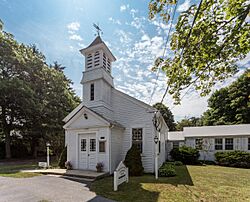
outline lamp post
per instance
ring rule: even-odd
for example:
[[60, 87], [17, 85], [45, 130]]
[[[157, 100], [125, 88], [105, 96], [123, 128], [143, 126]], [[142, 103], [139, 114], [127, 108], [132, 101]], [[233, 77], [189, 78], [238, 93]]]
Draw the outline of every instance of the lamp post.
[[157, 135], [156, 134], [154, 138], [155, 146], [155, 179], [158, 179], [158, 146], [157, 148], [159, 140], [159, 139]]
[[48, 169], [50, 165], [49, 152], [49, 147], [51, 146], [49, 142], [46, 143], [47, 149], [47, 165]]

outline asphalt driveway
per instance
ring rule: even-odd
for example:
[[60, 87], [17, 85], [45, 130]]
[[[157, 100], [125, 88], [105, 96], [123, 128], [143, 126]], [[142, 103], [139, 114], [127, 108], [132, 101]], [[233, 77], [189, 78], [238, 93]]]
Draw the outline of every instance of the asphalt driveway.
[[47, 176], [40, 176], [29, 178], [20, 178], [0, 177], [0, 202], [43, 202], [51, 202], [49, 201], [58, 202], [81, 202], [85, 201], [98, 202], [111, 202], [111, 200], [98, 196], [93, 192], [88, 189], [89, 182], [83, 182], [85, 181], [78, 182], [58, 177], [52, 176]]

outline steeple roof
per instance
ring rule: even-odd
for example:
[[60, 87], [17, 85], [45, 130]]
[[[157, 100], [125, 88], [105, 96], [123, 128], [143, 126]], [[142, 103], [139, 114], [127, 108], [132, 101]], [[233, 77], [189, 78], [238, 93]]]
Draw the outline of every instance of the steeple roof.
[[100, 47], [102, 43], [103, 44], [105, 48], [110, 54], [113, 59], [114, 62], [116, 59], [115, 57], [104, 42], [99, 35], [98, 35], [90, 45], [85, 48], [81, 49], [80, 51], [84, 56], [86, 52], [91, 49], [95, 47], [94, 46], [100, 45]]
[[95, 39], [87, 48], [94, 46], [101, 43], [104, 43], [101, 38], [100, 36], [97, 36]]

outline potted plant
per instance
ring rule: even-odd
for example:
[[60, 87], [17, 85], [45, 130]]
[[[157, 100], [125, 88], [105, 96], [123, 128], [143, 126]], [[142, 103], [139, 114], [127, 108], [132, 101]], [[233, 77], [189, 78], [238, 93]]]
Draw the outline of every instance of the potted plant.
[[98, 162], [100, 163], [97, 163], [96, 167], [97, 171], [98, 172], [102, 172], [103, 170], [104, 164], [102, 162]]
[[72, 165], [70, 161], [66, 161], [65, 164], [65, 166], [67, 170], [71, 170], [72, 169]]

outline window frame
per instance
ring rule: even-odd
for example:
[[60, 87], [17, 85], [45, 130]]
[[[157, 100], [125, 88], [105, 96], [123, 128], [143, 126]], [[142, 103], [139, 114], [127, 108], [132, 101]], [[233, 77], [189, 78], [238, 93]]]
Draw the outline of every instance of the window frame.
[[[140, 145], [139, 147], [137, 146], [139, 148], [141, 155], [143, 152], [143, 128], [141, 127], [135, 127], [134, 128], [133, 127], [131, 131], [132, 137], [131, 135], [132, 142], [132, 146], [133, 144]], [[141, 130], [141, 138], [138, 138], [138, 133], [137, 136], [138, 139], [134, 138], [134, 133], [132, 133], [136, 130]]]
[[90, 86], [90, 101], [94, 101], [95, 95], [95, 88], [94, 83], [91, 83]]
[[[195, 148], [199, 150], [202, 150], [203, 144], [203, 138], [195, 138]], [[198, 141], [202, 141], [199, 143], [200, 145], [197, 144]]]
[[[225, 150], [234, 150], [234, 138], [225, 138]], [[232, 140], [232, 143], [228, 144], [227, 141], [228, 140]], [[230, 148], [227, 147], [231, 146], [230, 147]], [[231, 147], [232, 147], [232, 148], [231, 149]]]
[[250, 152], [250, 136], [248, 139], [248, 149]]
[[[99, 148], [99, 153], [105, 153], [106, 151], [106, 141], [99, 141], [99, 146], [98, 150]], [[101, 151], [100, 149], [100, 145], [101, 145], [104, 144], [103, 146], [104, 150]]]
[[81, 148], [80, 147], [81, 151], [82, 152], [86, 152], [87, 150], [87, 139], [85, 138], [81, 138], [81, 144], [80, 142], [81, 146], [80, 144]]
[[[89, 139], [89, 152], [96, 152], [96, 139], [95, 138], [91, 138]], [[92, 145], [92, 140], [94, 144]], [[92, 147], [92, 146], [94, 146]]]
[[[215, 138], [214, 141], [215, 141], [214, 144], [214, 149], [217, 150], [223, 150], [223, 138]], [[216, 140], [221, 140], [221, 143], [216, 143]], [[215, 148], [219, 146], [220, 148]], [[221, 146], [222, 147], [220, 147], [220, 146]]]

